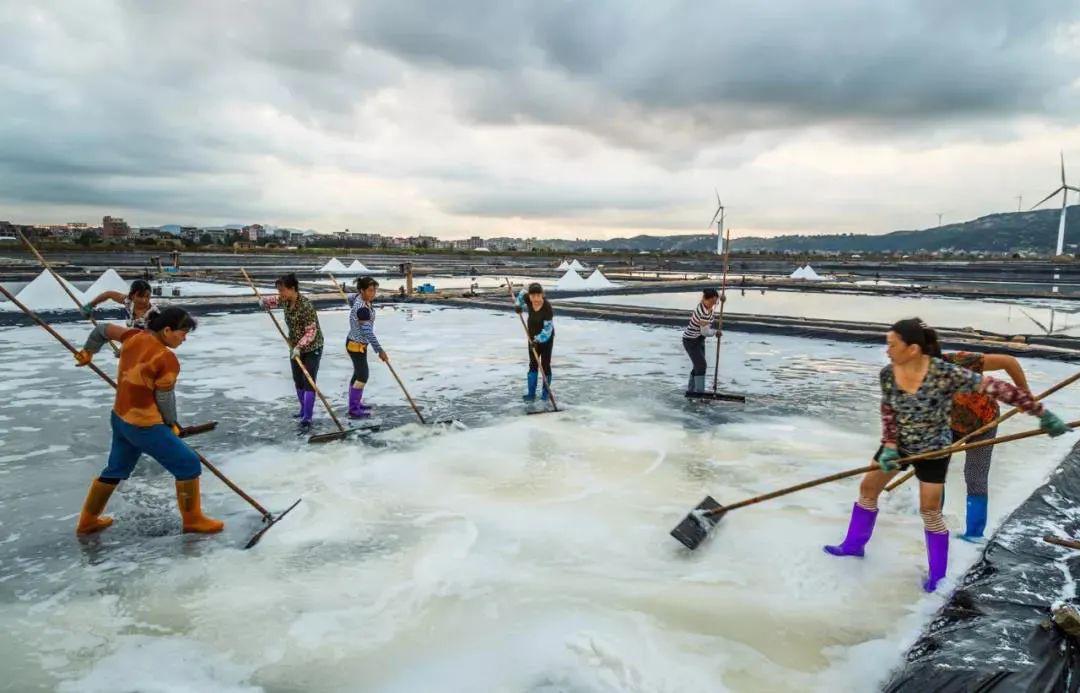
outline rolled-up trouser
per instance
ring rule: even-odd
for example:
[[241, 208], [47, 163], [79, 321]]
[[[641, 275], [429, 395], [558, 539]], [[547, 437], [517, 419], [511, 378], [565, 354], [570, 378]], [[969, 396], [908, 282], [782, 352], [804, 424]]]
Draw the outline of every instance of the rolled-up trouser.
[[[552, 372], [551, 367], [554, 337], [554, 335], [545, 342], [535, 345], [535, 350], [539, 353], [545, 374], [550, 378]], [[529, 372], [538, 372], [538, 367], [532, 346], [529, 347]]]
[[[313, 381], [317, 380], [317, 375], [321, 358], [322, 348], [314, 351], [302, 353], [300, 359]], [[313, 389], [298, 366], [295, 360], [290, 358], [290, 364], [294, 381], [295, 388], [298, 390], [312, 391]]]
[[199, 477], [201, 473], [201, 460], [165, 423], [146, 427], [135, 426], [123, 420], [113, 411], [111, 415], [112, 445], [107, 465], [98, 477], [103, 481], [112, 482], [128, 479], [140, 457], [144, 453], [155, 459], [179, 481], [190, 480]]

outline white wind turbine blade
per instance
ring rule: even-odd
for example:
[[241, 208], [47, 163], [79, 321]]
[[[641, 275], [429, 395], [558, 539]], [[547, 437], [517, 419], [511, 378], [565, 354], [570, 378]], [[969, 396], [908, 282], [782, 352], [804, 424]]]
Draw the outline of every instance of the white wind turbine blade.
[[1049, 200], [1057, 194], [1065, 189], [1064, 187], [1059, 187], [1040, 201], [1031, 207], [1032, 211], [1033, 210], [1038, 207], [1045, 202]]

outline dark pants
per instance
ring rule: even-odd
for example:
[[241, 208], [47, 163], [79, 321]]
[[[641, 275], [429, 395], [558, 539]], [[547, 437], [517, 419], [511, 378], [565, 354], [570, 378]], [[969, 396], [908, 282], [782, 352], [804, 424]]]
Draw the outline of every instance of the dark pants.
[[[552, 372], [551, 365], [554, 337], [551, 337], [548, 341], [535, 345], [535, 350], [539, 353], [545, 374], [550, 378]], [[529, 372], [538, 372], [538, 366], [532, 346], [529, 349]]]
[[692, 339], [688, 338], [683, 338], [683, 345], [692, 362], [691, 376], [702, 376], [706, 375], [707, 369], [707, 363], [705, 353], [705, 336]]
[[[322, 348], [314, 351], [301, 354], [300, 358], [305, 368], [310, 375], [313, 381], [317, 380], [317, 375], [322, 353]], [[313, 389], [298, 366], [295, 360], [290, 359], [290, 364], [294, 381], [295, 388], [298, 390], [312, 391]]]
[[370, 375], [367, 357], [367, 345], [353, 342], [348, 342], [346, 347], [353, 366], [353, 373], [350, 382], [351, 387], [359, 386], [362, 389], [366, 384]]

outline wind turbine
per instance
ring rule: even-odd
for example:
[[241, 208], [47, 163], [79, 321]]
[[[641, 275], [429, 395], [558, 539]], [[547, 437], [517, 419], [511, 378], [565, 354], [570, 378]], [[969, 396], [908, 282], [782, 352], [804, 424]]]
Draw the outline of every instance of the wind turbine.
[[724, 214], [724, 207], [719, 197], [718, 190], [714, 189], [717, 199], [718, 207], [714, 215], [707, 228], [711, 228], [712, 224], [716, 221], [718, 227], [717, 244], [717, 255], [723, 255], [723, 236]]
[[1061, 185], [1046, 197], [1031, 208], [1033, 210], [1059, 193], [1062, 193], [1062, 204], [1055, 257], [1063, 254], [1063, 245], [1066, 220], [1067, 196], [1069, 191], [1080, 193], [1080, 188], [1069, 186], [1066, 182], [1063, 152], [1061, 154]]

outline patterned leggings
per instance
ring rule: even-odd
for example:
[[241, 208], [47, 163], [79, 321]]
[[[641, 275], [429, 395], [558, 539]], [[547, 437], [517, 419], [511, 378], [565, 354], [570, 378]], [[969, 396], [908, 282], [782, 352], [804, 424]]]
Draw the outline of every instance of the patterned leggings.
[[[988, 495], [988, 478], [991, 462], [993, 446], [966, 451], [964, 470], [965, 479], [968, 495]], [[996, 436], [997, 429], [996, 427], [981, 435], [973, 438], [969, 442], [989, 439]], [[959, 439], [961, 436], [954, 433], [954, 439]]]

